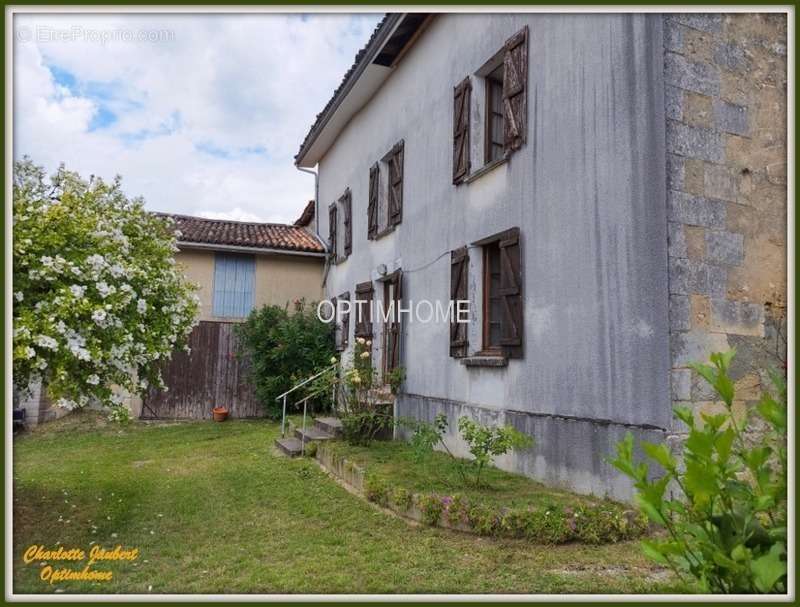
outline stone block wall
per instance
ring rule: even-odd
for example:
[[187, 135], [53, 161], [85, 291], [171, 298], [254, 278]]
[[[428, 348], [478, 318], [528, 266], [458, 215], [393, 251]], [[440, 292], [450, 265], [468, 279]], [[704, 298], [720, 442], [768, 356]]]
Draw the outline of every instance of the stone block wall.
[[705, 383], [686, 364], [706, 360], [711, 352], [737, 348], [733, 371], [741, 407], [758, 398], [766, 380], [764, 369], [784, 367], [786, 358], [787, 126], [787, 20], [784, 14], [744, 13], [736, 14], [664, 14], [664, 56], [668, 208], [670, 318], [672, 402], [692, 405], [697, 413], [718, 407]]

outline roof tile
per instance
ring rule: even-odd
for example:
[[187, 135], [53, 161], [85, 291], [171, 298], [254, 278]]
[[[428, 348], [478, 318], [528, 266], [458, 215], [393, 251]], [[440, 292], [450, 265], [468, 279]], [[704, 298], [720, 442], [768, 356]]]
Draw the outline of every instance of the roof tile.
[[162, 216], [171, 217], [175, 222], [176, 229], [180, 231], [179, 243], [199, 243], [203, 244], [261, 248], [281, 249], [291, 251], [314, 252], [324, 253], [324, 247], [315, 236], [301, 227], [283, 224], [248, 222], [209, 219], [192, 216], [158, 213]]

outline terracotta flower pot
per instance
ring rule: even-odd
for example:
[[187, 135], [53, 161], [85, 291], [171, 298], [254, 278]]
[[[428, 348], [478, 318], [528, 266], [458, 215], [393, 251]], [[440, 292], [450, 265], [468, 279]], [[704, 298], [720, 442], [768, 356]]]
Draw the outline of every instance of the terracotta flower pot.
[[228, 414], [228, 409], [224, 407], [214, 407], [212, 411], [214, 421], [221, 422], [226, 421]]

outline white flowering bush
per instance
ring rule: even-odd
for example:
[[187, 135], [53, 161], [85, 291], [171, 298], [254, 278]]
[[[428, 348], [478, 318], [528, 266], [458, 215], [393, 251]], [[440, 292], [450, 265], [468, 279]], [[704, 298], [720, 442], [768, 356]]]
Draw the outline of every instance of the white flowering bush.
[[170, 220], [146, 212], [141, 199], [128, 199], [121, 191], [119, 177], [110, 184], [94, 177], [88, 181], [62, 167], [49, 179], [43, 170], [27, 159], [15, 163], [13, 190], [13, 371], [15, 387], [24, 390], [39, 379], [57, 405], [71, 409], [88, 404], [93, 399], [111, 408], [114, 419], [126, 416], [118, 388], [142, 395], [151, 384], [163, 389], [159, 368], [177, 347], [185, 347], [187, 336], [196, 321], [198, 305], [194, 286], [187, 282], [174, 262], [176, 232]]

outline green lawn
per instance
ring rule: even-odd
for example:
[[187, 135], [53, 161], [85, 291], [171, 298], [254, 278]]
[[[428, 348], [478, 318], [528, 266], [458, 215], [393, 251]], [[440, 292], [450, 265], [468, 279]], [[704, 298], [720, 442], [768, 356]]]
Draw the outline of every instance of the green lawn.
[[[412, 492], [444, 495], [459, 493], [476, 502], [507, 507], [546, 507], [551, 505], [570, 506], [597, 503], [601, 500], [549, 488], [524, 476], [506, 472], [492, 467], [483, 470], [480, 488], [463, 483], [453, 460], [447, 453], [435, 452], [423, 461], [418, 461], [414, 458], [413, 451], [408, 444], [400, 441], [374, 441], [368, 446], [352, 446], [340, 440], [330, 446], [337, 454], [364, 467], [369, 476], [386, 481], [392, 486], [402, 487]], [[468, 471], [468, 479], [474, 479], [474, 473]]]
[[[279, 458], [271, 445], [279, 430], [276, 424], [259, 421], [208, 422], [119, 426], [105, 423], [95, 415], [87, 413], [70, 416], [14, 441], [14, 590], [18, 593], [64, 592], [247, 593], [491, 593], [659, 592], [680, 591], [668, 574], [647, 562], [635, 542], [597, 547], [580, 545], [534, 546], [523, 541], [480, 538], [441, 529], [413, 527], [398, 518], [384, 514], [332, 481], [310, 460]], [[92, 542], [111, 549], [118, 544], [141, 551], [137, 561], [94, 565], [115, 572], [111, 582], [68, 582], [50, 585], [39, 579], [42, 562], [23, 563], [22, 554], [32, 544], [89, 550]]]

